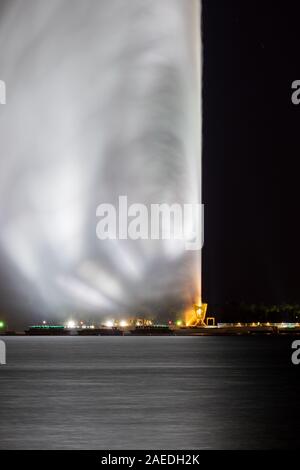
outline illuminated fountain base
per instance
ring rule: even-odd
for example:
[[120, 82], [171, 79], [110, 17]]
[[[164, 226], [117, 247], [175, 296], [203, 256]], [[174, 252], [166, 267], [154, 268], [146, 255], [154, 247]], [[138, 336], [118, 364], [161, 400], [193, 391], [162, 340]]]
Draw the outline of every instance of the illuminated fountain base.
[[200, 305], [196, 304], [194, 304], [194, 306], [193, 311], [188, 314], [188, 317], [186, 321], [186, 325], [190, 327], [203, 327], [207, 326], [205, 321], [206, 319], [207, 308], [207, 304], [205, 303], [201, 303]]

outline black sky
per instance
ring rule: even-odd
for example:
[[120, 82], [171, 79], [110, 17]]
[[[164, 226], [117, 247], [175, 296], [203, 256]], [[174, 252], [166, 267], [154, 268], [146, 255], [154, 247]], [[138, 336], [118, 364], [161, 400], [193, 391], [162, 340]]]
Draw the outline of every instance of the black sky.
[[300, 108], [291, 103], [291, 83], [300, 78], [300, 51], [299, 47], [300, 6], [293, 2], [218, 0], [203, 0], [204, 79], [204, 112], [203, 197], [205, 205], [205, 245], [203, 253], [203, 267], [204, 297], [211, 304], [233, 301], [262, 302], [270, 303], [300, 301], [300, 268], [298, 219], [299, 206]]

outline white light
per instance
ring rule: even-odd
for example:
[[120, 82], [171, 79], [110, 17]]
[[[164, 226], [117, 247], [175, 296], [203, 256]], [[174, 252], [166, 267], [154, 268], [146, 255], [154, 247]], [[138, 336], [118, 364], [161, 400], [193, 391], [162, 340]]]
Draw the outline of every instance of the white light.
[[75, 328], [76, 325], [74, 321], [72, 320], [71, 320], [67, 322], [67, 328], [71, 329]]
[[43, 324], [46, 325], [46, 321], [43, 321]]
[[120, 321], [120, 326], [123, 327], [127, 327], [128, 325], [128, 324], [125, 320], [121, 320], [123, 321]]
[[114, 322], [112, 321], [107, 321], [105, 325], [107, 326], [105, 327], [112, 328], [114, 326]]

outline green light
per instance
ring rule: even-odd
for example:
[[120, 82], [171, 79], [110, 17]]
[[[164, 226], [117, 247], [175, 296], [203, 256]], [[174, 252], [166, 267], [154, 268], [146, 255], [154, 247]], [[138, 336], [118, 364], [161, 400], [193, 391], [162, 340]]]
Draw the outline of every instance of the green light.
[[36, 329], [64, 329], [64, 326], [60, 325], [32, 325], [34, 326], [30, 326], [29, 328]]
[[179, 319], [176, 323], [177, 326], [181, 326], [182, 325], [182, 321], [180, 320]]
[[0, 321], [0, 329], [4, 328], [5, 324], [3, 321]]

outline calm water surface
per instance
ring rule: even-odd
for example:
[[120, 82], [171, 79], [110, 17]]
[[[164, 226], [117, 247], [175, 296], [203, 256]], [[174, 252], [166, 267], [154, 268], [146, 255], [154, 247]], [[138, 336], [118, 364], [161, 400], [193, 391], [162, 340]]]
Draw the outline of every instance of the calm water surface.
[[7, 353], [7, 366], [0, 366], [0, 449], [216, 449], [279, 448], [300, 446], [300, 366], [291, 365], [291, 338], [191, 337], [128, 337], [54, 338], [6, 337]]

